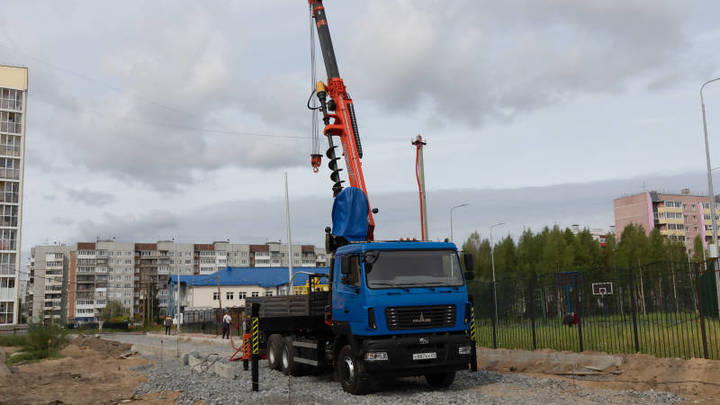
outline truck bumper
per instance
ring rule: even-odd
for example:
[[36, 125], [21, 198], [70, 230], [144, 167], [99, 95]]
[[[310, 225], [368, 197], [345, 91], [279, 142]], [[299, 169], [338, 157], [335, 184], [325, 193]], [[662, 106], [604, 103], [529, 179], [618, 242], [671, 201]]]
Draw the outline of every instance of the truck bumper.
[[[470, 339], [464, 332], [455, 334], [423, 335], [413, 335], [366, 339], [362, 343], [362, 353], [365, 372], [374, 375], [411, 376], [445, 372], [467, 369], [472, 356], [471, 352], [466, 354], [459, 354], [459, 348], [473, 345]], [[367, 352], [387, 352], [387, 360], [380, 360], [370, 361], [364, 360]], [[425, 357], [432, 356], [432, 352], [436, 358], [422, 359], [414, 359], [414, 355], [418, 357]]]

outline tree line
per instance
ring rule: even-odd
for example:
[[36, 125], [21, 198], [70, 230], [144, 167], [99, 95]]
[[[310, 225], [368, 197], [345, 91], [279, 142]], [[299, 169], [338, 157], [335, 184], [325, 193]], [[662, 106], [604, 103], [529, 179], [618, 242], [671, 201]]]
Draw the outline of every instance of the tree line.
[[[497, 242], [494, 247], [495, 272], [497, 280], [520, 278], [562, 272], [605, 268], [614, 270], [631, 268], [662, 261], [682, 262], [703, 260], [703, 244], [699, 236], [694, 240], [694, 257], [688, 257], [684, 241], [666, 239], [656, 227], [648, 234], [640, 225], [629, 225], [623, 229], [619, 242], [613, 233], [607, 235], [605, 246], [601, 246], [588, 229], [575, 233], [569, 228], [562, 229], [556, 225], [551, 228], [547, 227], [536, 233], [529, 229], [524, 231], [517, 241], [508, 235]], [[473, 254], [475, 279], [481, 281], [492, 281], [491, 252], [491, 241], [484, 239], [475, 231], [462, 245], [462, 251]]]

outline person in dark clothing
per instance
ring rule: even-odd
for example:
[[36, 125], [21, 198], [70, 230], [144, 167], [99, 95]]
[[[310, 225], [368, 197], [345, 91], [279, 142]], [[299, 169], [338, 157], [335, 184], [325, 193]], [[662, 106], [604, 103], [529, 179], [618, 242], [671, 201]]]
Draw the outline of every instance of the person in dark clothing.
[[170, 330], [172, 325], [172, 319], [170, 316], [166, 316], [165, 321], [164, 319], [165, 333], [166, 335], [170, 335], [171, 334]]

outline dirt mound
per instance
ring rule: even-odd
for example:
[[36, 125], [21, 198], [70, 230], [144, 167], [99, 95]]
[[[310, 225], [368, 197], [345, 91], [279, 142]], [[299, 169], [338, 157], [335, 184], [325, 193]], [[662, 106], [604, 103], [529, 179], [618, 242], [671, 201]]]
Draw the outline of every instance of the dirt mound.
[[19, 372], [0, 378], [0, 396], [2, 403], [33, 404], [61, 403], [80, 404], [109, 404], [132, 398], [136, 389], [146, 379], [138, 373], [127, 370], [148, 362], [135, 356], [124, 360], [116, 358], [129, 350], [129, 345], [112, 344], [93, 337], [80, 337], [73, 340], [71, 344], [61, 351], [63, 358], [27, 364], [18, 367]]
[[[622, 355], [622, 364], [606, 362], [607, 366], [595, 367], [589, 364], [583, 356], [605, 356], [610, 359], [619, 355], [610, 356], [600, 353], [568, 353], [540, 350], [532, 352], [498, 349], [496, 355], [488, 355], [495, 351], [482, 348], [478, 352], [478, 366], [485, 369], [503, 372], [519, 372], [531, 375], [564, 379], [591, 389], [645, 390], [668, 391], [676, 393], [689, 399], [694, 403], [716, 404], [720, 402], [720, 361], [701, 359], [658, 358], [644, 354]], [[550, 354], [545, 357], [539, 354]]]
[[130, 351], [131, 345], [129, 344], [112, 341], [104, 340], [94, 336], [95, 335], [77, 335], [72, 341], [73, 345], [83, 348], [95, 350], [102, 353], [105, 353], [112, 357], [117, 357]]

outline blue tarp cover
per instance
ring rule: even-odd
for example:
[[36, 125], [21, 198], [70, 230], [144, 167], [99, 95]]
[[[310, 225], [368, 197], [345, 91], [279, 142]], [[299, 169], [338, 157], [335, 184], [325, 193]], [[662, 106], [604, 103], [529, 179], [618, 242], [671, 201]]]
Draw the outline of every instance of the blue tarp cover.
[[332, 220], [333, 224], [332, 235], [343, 237], [349, 241], [367, 241], [369, 205], [367, 197], [361, 189], [354, 187], [347, 187], [340, 192], [335, 198], [332, 210]]

